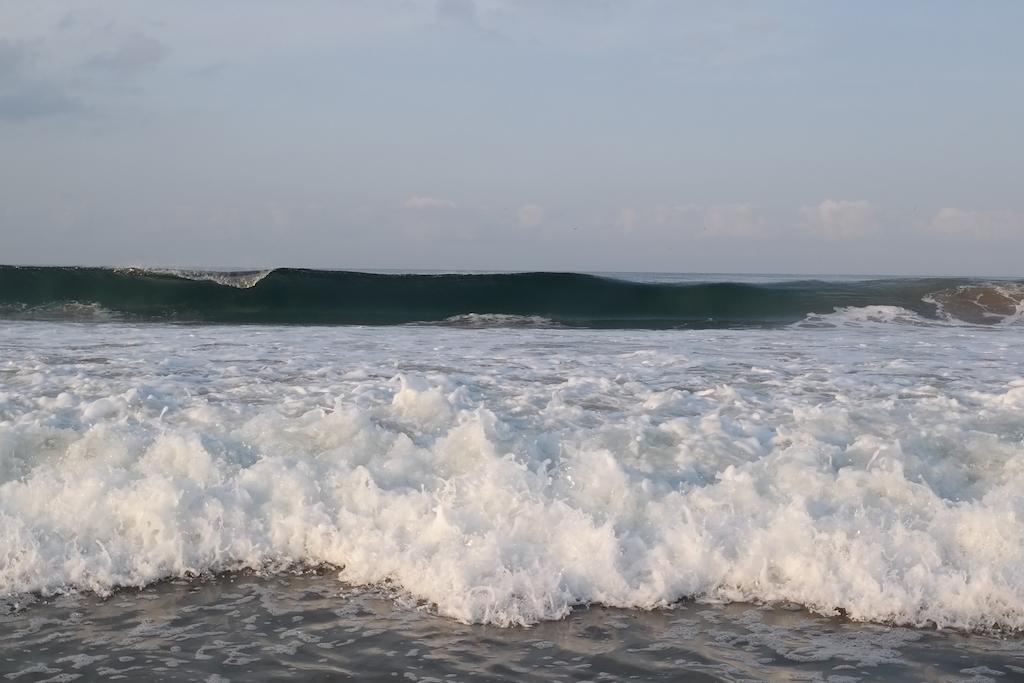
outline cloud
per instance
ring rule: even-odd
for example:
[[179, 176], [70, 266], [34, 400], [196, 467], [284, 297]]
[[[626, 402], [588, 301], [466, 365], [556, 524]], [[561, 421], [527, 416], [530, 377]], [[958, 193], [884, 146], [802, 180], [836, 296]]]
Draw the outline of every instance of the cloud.
[[457, 204], [452, 200], [421, 196], [412, 196], [403, 203], [406, 208], [418, 210], [449, 210], [457, 208]]
[[0, 90], [0, 120], [6, 121], [19, 122], [77, 112], [83, 108], [80, 101], [55, 84], [43, 83], [22, 83], [8, 89]]
[[851, 239], [869, 234], [879, 229], [875, 209], [871, 203], [863, 200], [852, 201], [827, 199], [816, 206], [805, 206], [800, 209], [800, 225], [807, 231], [833, 239]]
[[1016, 235], [1024, 237], [1024, 211], [1002, 209], [994, 210], [966, 210], [950, 207], [941, 209], [925, 226], [928, 231], [953, 236], [968, 236], [976, 238], [989, 239]]
[[18, 43], [8, 40], [0, 40], [0, 121], [24, 122], [29, 120], [73, 112], [82, 108], [81, 102], [56, 82], [36, 77], [28, 67], [31, 61], [31, 46], [25, 43]]
[[93, 56], [86, 62], [90, 66], [117, 72], [132, 72], [141, 70], [154, 66], [163, 60], [167, 53], [166, 47], [158, 39], [139, 33], [135, 33], [126, 37], [113, 49]]
[[627, 207], [619, 210], [619, 218], [618, 222], [622, 232], [626, 235], [636, 233], [640, 225], [640, 218], [639, 213], [635, 208]]
[[436, 16], [441, 20], [449, 23], [473, 26], [478, 25], [478, 20], [477, 7], [474, 0], [438, 0], [435, 7]]
[[83, 112], [100, 113], [109, 105], [118, 105], [117, 99], [126, 91], [111, 88], [111, 83], [95, 76], [100, 73], [118, 76], [129, 76], [149, 69], [163, 61], [168, 51], [160, 40], [139, 31], [122, 31], [101, 13], [75, 13], [47, 18], [42, 11], [35, 23], [17, 27], [15, 36], [0, 37], [0, 122], [23, 122]]
[[26, 60], [26, 48], [22, 45], [9, 40], [4, 40], [0, 39], [0, 77], [10, 76], [20, 71]]
[[706, 208], [703, 213], [703, 230], [707, 233], [714, 235], [739, 236], [751, 236], [764, 231], [764, 221], [749, 204], [736, 204], [734, 205], [714, 205]]
[[651, 214], [651, 223], [656, 226], [703, 237], [729, 237], [752, 236], [766, 233], [768, 225], [764, 217], [751, 204], [741, 203], [739, 204], [722, 204], [706, 206], [695, 204], [656, 207]]
[[545, 215], [545, 211], [544, 207], [536, 204], [527, 204], [520, 207], [517, 211], [517, 216], [518, 222], [521, 227], [534, 227], [543, 222]]

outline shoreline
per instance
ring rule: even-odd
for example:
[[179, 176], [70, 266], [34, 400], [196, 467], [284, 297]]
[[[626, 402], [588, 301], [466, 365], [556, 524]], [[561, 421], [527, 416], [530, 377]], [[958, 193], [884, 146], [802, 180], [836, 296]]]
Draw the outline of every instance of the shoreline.
[[41, 601], [17, 613], [0, 616], [4, 656], [0, 658], [0, 675], [15, 679], [39, 675], [54, 680], [135, 675], [144, 671], [155, 680], [254, 680], [279, 677], [426, 680], [676, 680], [683, 674], [690, 680], [861, 680], [882, 678], [898, 680], [1024, 675], [1024, 651], [1020, 637], [975, 634], [854, 622], [838, 617], [824, 617], [802, 609], [745, 604], [713, 605], [689, 601], [653, 611], [593, 607], [576, 609], [566, 618], [519, 629], [461, 624], [378, 590], [346, 586], [322, 574], [272, 575], [233, 573], [203, 579], [163, 581], [139, 590], [119, 591], [106, 598], [88, 594], [67, 595]]

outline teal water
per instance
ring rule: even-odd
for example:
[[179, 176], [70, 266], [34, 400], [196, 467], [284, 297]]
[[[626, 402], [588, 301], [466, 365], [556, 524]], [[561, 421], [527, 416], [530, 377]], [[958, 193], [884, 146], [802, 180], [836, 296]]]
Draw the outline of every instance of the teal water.
[[0, 266], [0, 318], [103, 319], [212, 323], [355, 324], [384, 325], [418, 323], [525, 325], [555, 325], [598, 328], [698, 328], [771, 327], [799, 322], [812, 314], [827, 314], [839, 309], [878, 306], [898, 308], [928, 320], [952, 318], [972, 323], [994, 322], [1015, 314], [1022, 298], [1018, 283], [936, 278], [890, 279], [794, 279], [754, 277], [637, 275], [611, 276], [575, 273], [465, 273], [411, 274], [288, 269], [218, 272], [123, 269]]

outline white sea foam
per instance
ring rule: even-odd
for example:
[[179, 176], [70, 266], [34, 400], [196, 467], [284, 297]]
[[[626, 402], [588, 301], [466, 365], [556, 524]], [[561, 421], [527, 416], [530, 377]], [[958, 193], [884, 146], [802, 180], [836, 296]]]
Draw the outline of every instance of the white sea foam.
[[512, 327], [529, 327], [533, 328], [558, 327], [563, 326], [550, 319], [540, 316], [530, 315], [490, 314], [470, 313], [451, 316], [440, 322], [429, 322], [420, 324], [439, 325], [473, 328]]
[[562, 617], [578, 603], [651, 608], [681, 599], [783, 601], [858, 619], [973, 628], [1024, 628], [1024, 337], [1021, 329], [892, 326], [890, 335], [860, 328], [666, 332], [539, 330], [472, 331], [435, 328], [258, 328], [32, 324], [1, 322], [4, 355], [0, 363], [0, 595], [142, 585], [166, 577], [247, 567], [271, 570], [299, 564], [336, 564], [341, 580], [362, 584], [389, 583], [458, 620], [509, 625]]
[[906, 324], [918, 326], [930, 326], [952, 322], [947, 316], [940, 320], [927, 319], [908, 309], [896, 306], [884, 305], [871, 305], [855, 307], [837, 307], [832, 313], [812, 313], [807, 315], [804, 320], [796, 323], [796, 327], [824, 327], [859, 326], [881, 324]]

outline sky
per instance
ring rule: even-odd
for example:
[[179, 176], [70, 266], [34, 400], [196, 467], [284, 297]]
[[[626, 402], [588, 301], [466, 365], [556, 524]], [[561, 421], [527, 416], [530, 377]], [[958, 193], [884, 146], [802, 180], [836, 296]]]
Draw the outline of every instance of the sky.
[[1024, 276], [1024, 3], [1014, 0], [979, 2], [591, 0], [81, 0], [0, 0], [0, 263], [217, 267], [293, 266], [356, 269], [543, 270]]

